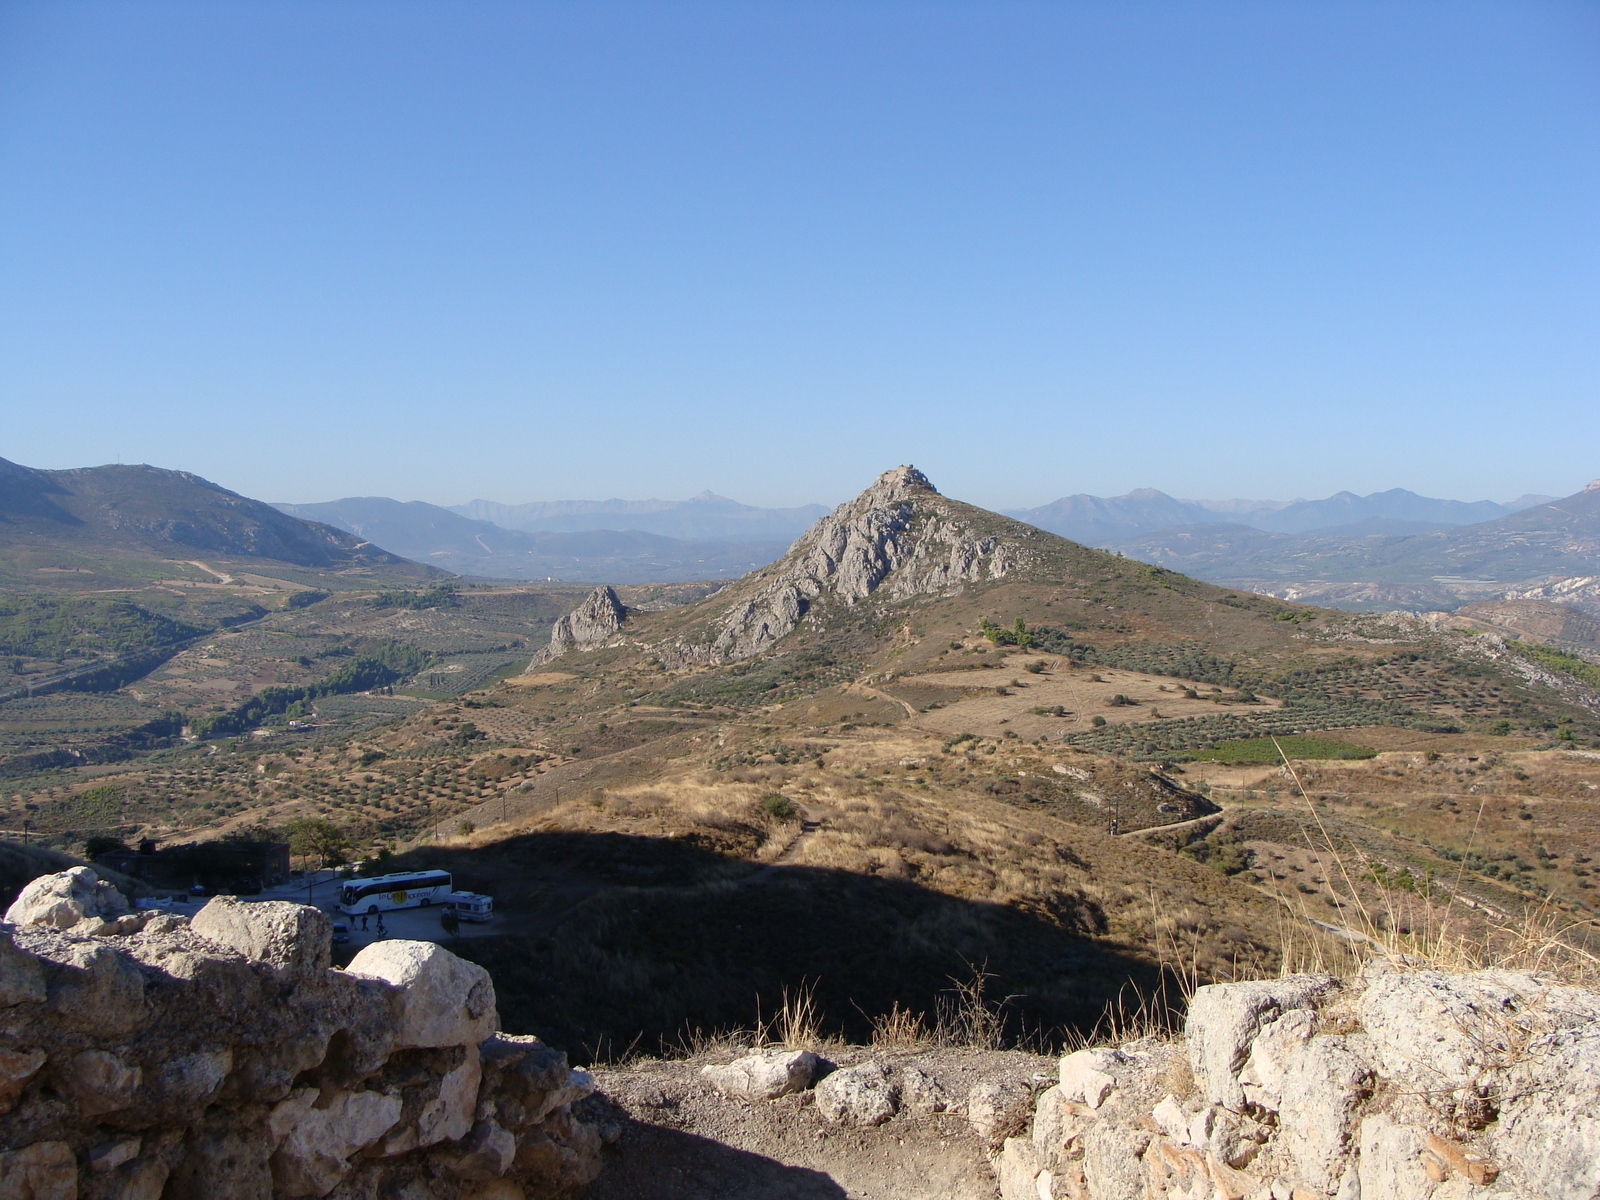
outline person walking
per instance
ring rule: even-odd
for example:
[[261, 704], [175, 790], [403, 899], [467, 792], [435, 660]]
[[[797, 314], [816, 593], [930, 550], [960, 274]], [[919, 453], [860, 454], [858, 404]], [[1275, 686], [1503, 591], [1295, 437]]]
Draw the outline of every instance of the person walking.
[[386, 938], [387, 934], [383, 916], [380, 912], [377, 917], [376, 930], [379, 939]]
[[369, 915], [363, 914], [361, 918], [361, 930], [364, 932], [368, 931], [369, 927], [368, 923], [369, 921]]

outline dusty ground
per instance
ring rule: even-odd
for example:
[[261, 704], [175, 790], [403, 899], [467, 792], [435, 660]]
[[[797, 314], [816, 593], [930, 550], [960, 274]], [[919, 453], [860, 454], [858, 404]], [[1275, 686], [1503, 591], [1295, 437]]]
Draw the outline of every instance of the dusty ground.
[[[1248, 704], [1219, 699], [1232, 694], [1212, 685], [1136, 671], [1081, 667], [1060, 656], [1032, 652], [1006, 656], [999, 668], [929, 672], [892, 689], [897, 695], [904, 691], [916, 706], [925, 709], [911, 717], [916, 727], [950, 735], [971, 732], [995, 736], [1007, 728], [1028, 740], [1087, 728], [1096, 715], [1110, 724], [1249, 712], [1281, 707], [1281, 702], [1264, 698]], [[1064, 715], [1039, 715], [1033, 709], [1058, 707], [1064, 709]], [[1043, 673], [1029, 673], [1026, 666], [1045, 662]], [[1119, 694], [1132, 703], [1114, 706], [1111, 699]], [[1185, 696], [1185, 689], [1197, 692], [1197, 699]]]
[[[819, 1115], [809, 1091], [761, 1104], [725, 1098], [705, 1083], [698, 1072], [708, 1062], [730, 1062], [740, 1051], [680, 1061], [651, 1060], [595, 1071], [600, 1087], [630, 1118], [598, 1181], [588, 1191], [589, 1200], [930, 1200], [987, 1200], [999, 1194], [984, 1146], [961, 1111], [923, 1115], [903, 1111], [876, 1129], [832, 1124]], [[1023, 1053], [964, 1050], [880, 1051], [852, 1047], [823, 1053], [839, 1067], [871, 1059], [916, 1064], [960, 1104], [976, 1082], [1009, 1076], [1042, 1087], [1055, 1080], [1056, 1060]]]

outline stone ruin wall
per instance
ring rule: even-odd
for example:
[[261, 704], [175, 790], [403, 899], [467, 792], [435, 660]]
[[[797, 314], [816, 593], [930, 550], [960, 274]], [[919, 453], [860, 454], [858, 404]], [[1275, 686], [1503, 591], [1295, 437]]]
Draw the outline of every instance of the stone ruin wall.
[[193, 918], [128, 911], [126, 902], [85, 867], [30, 883], [0, 926], [0, 1199], [19, 1200], [260, 1200], [317, 1196], [347, 1200], [537, 1200], [574, 1195], [598, 1173], [602, 1138], [615, 1138], [615, 1127], [580, 1115], [593, 1081], [537, 1039], [497, 1033], [494, 989], [486, 971], [429, 942], [383, 941], [364, 948], [346, 970], [331, 969], [331, 921], [315, 907], [216, 898]]
[[[592, 1094], [593, 1081], [536, 1039], [496, 1034], [494, 992], [487, 973], [432, 943], [388, 941], [365, 947], [345, 971], [330, 969], [330, 922], [320, 911], [299, 905], [214, 899], [195, 919], [129, 913], [121, 897], [83, 868], [31, 883], [0, 925], [0, 1200], [251, 1200], [330, 1196], [340, 1200], [538, 1200], [575, 1195], [599, 1173], [601, 1148], [621, 1134], [617, 1111]], [[1200, 988], [1191, 1001], [1184, 1037], [1077, 1051], [1059, 1060], [1055, 1081], [988, 1080], [958, 1099], [912, 1065], [872, 1061], [835, 1070], [811, 1052], [759, 1051], [701, 1074], [733, 1103], [751, 1104], [800, 1091], [827, 1121], [876, 1128], [900, 1111], [962, 1112], [990, 1151], [1004, 1200], [1600, 1200], [1600, 994], [1535, 974], [1495, 971], [1456, 975], [1378, 959], [1354, 980], [1308, 975]]]
[[1003, 1200], [1588, 1200], [1600, 1198], [1600, 992], [1560, 985], [1547, 976], [1501, 971], [1455, 974], [1377, 960], [1350, 982], [1317, 975], [1204, 987], [1192, 998], [1182, 1042], [1140, 1041], [1122, 1047], [1078, 1051], [1059, 1061], [1059, 1081], [1032, 1100], [996, 1151]]

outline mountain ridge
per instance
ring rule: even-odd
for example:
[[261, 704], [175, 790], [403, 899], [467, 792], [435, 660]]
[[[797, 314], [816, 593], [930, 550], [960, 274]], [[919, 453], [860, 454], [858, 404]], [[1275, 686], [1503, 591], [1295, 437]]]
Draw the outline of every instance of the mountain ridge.
[[1112, 498], [1077, 493], [1034, 508], [1005, 510], [1006, 515], [1090, 545], [1105, 545], [1141, 533], [1192, 525], [1235, 524], [1270, 532], [1293, 533], [1330, 532], [1341, 527], [1373, 520], [1401, 521], [1436, 526], [1457, 526], [1492, 520], [1555, 499], [1529, 494], [1505, 504], [1485, 500], [1470, 502], [1424, 497], [1401, 487], [1361, 496], [1345, 490], [1321, 500], [1264, 501], [1179, 499], [1153, 488], [1140, 488]]
[[137, 463], [43, 471], [0, 459], [0, 557], [9, 562], [13, 573], [41, 570], [32, 560], [76, 552], [126, 557], [152, 553], [169, 559], [191, 554], [264, 560], [300, 567], [328, 570], [378, 568], [414, 572], [419, 565], [331, 525], [297, 518], [192, 473]]

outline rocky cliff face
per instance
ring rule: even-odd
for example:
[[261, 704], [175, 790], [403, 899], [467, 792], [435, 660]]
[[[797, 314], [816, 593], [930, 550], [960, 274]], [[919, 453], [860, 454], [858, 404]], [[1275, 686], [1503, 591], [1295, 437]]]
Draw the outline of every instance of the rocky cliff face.
[[590, 1079], [535, 1039], [497, 1034], [494, 988], [486, 972], [431, 943], [388, 941], [365, 947], [346, 971], [329, 969], [331, 922], [317, 908], [216, 898], [190, 922], [170, 915], [131, 914], [81, 869], [30, 883], [0, 926], [0, 1196], [22, 1200], [260, 1200], [299, 1197], [495, 1200], [572, 1195], [598, 1173], [601, 1130], [574, 1115], [572, 1106], [593, 1091]]
[[1556, 1200], [1591, 1200], [1600, 1195], [1600, 994], [1535, 976], [1498, 970], [1465, 975], [1405, 968], [1380, 960], [1351, 983], [1312, 975], [1201, 988], [1193, 998], [1182, 1043], [1143, 1042], [1070, 1054], [1059, 1062], [1059, 1082], [1038, 1096], [1027, 1135], [1006, 1139], [997, 1161], [1003, 1200], [1178, 1198], [1186, 1200], [1465, 1200], [1469, 1197]]
[[662, 659], [678, 664], [730, 662], [760, 653], [794, 630], [810, 608], [823, 598], [851, 607], [881, 592], [893, 600], [945, 594], [966, 584], [1001, 578], [1025, 563], [1028, 552], [1020, 540], [974, 529], [965, 509], [944, 499], [920, 470], [904, 465], [881, 475], [870, 488], [817, 522], [778, 562], [733, 584], [722, 595], [733, 598], [704, 639], [686, 639], [662, 650]]
[[602, 586], [595, 589], [576, 609], [559, 619], [552, 628], [550, 643], [534, 655], [528, 666], [531, 671], [573, 650], [588, 650], [607, 644], [618, 632], [626, 617], [626, 610], [611, 587]]

